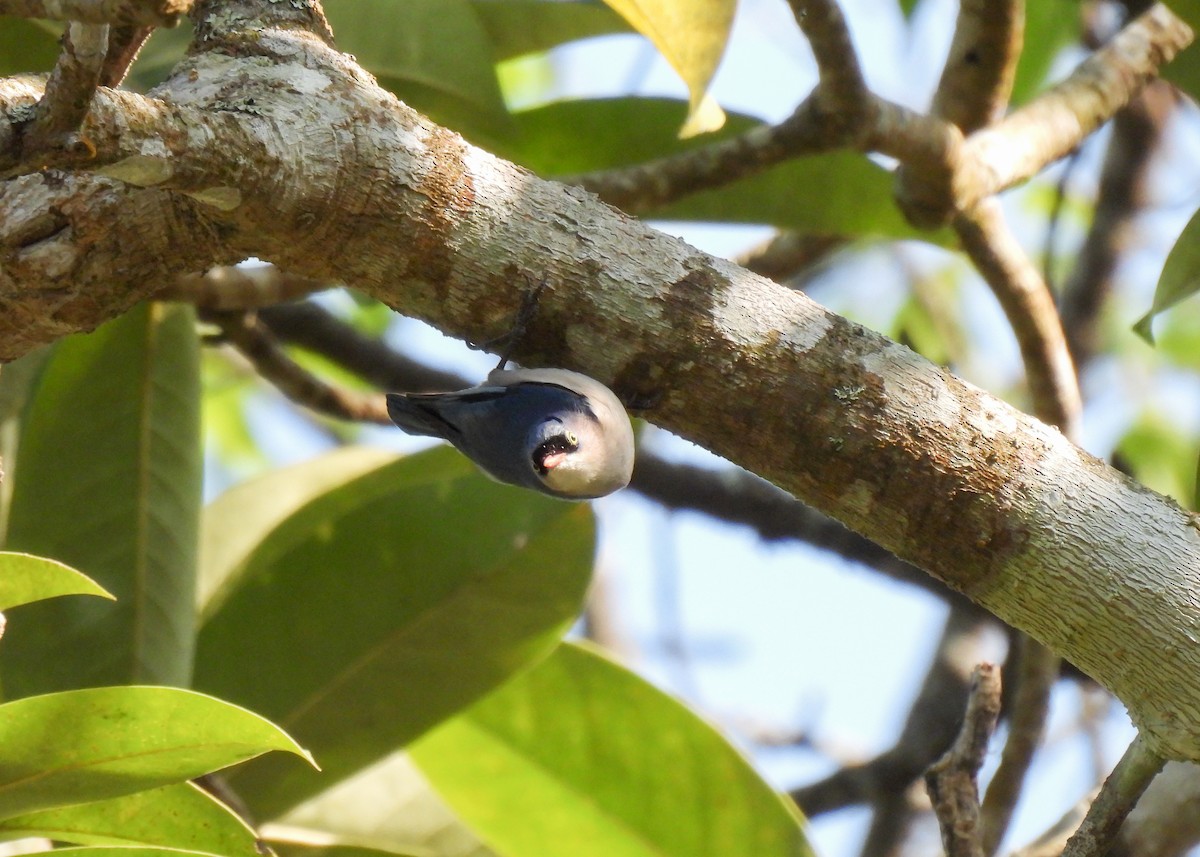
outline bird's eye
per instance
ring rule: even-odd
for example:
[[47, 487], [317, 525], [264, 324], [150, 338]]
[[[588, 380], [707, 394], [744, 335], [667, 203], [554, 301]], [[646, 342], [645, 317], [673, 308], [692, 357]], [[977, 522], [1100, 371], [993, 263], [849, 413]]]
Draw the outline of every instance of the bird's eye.
[[563, 436], [569, 446], [574, 447], [578, 447], [578, 437], [572, 432], [568, 430], [564, 432]]

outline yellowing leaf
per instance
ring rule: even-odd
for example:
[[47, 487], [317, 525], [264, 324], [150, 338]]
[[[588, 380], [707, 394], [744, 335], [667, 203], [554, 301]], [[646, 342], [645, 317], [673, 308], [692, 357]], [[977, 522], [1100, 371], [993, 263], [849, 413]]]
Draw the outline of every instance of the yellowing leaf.
[[680, 132], [681, 138], [719, 129], [724, 121], [724, 114], [707, 91], [725, 50], [736, 7], [736, 0], [606, 0], [607, 4], [652, 42], [667, 61], [680, 75], [689, 90], [689, 116]]

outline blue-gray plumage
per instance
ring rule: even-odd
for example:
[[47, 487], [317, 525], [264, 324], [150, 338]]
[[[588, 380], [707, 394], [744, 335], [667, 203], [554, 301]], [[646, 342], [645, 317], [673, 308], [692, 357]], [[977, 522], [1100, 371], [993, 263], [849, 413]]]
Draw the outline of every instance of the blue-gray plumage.
[[437, 394], [387, 394], [388, 415], [404, 432], [446, 439], [496, 480], [567, 499], [589, 499], [603, 496], [627, 485], [631, 476], [634, 458], [633, 434], [626, 412], [610, 389], [585, 375], [560, 369], [495, 370], [483, 384], [462, 391]]

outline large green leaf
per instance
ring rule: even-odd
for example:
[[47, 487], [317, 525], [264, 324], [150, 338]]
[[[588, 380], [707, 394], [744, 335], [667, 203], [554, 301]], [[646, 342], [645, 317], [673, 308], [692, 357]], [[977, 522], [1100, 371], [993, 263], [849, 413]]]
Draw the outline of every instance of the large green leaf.
[[280, 853], [287, 854], [280, 846], [280, 835], [296, 839], [361, 845], [399, 853], [410, 852], [428, 857], [496, 857], [494, 853], [444, 804], [405, 752], [398, 752], [343, 781], [300, 805], [279, 820], [277, 836], [275, 824], [264, 827], [263, 834]]
[[112, 599], [112, 595], [85, 575], [61, 563], [41, 557], [11, 552], [0, 552], [0, 611], [7, 610], [12, 607], [59, 596], [77, 594], [87, 594]]
[[[758, 223], [828, 234], [921, 239], [945, 244], [953, 241], [948, 231], [920, 232], [907, 223], [893, 202], [891, 174], [858, 153], [836, 152], [790, 160], [757, 175], [715, 189], [693, 194], [667, 207], [646, 213], [653, 218], [723, 222]], [[618, 98], [559, 102], [515, 114], [522, 133], [519, 138], [498, 148], [500, 153], [548, 176], [608, 169], [677, 154], [716, 140], [731, 138], [763, 123], [751, 116], [730, 114], [723, 131], [706, 137], [703, 142], [674, 140], [673, 130], [682, 119], [687, 106], [671, 99]]]
[[397, 851], [343, 844], [305, 845], [300, 843], [272, 841], [270, 846], [281, 857], [442, 857], [442, 855], [426, 851], [419, 852]]
[[1155, 316], [1196, 293], [1200, 288], [1200, 210], [1197, 210], [1188, 222], [1167, 257], [1157, 285], [1151, 308], [1134, 326], [1134, 330], [1148, 342], [1153, 343], [1152, 321]]
[[71, 843], [93, 845], [136, 845], [180, 848], [218, 854], [228, 857], [262, 857], [255, 832], [227, 807], [192, 783], [179, 783], [115, 798], [44, 810], [0, 820], [0, 840], [36, 836]]
[[24, 73], [47, 73], [53, 68], [59, 52], [59, 36], [62, 27], [45, 21], [37, 21], [19, 18], [5, 17], [0, 24], [0, 76], [9, 76]]
[[309, 759], [305, 751], [277, 727], [252, 712], [198, 693], [172, 688], [131, 686], [77, 690], [24, 698], [0, 706], [0, 819], [43, 809], [111, 798], [183, 781], [274, 750], [284, 750]]
[[242, 482], [227, 490], [205, 508], [203, 517], [198, 588], [198, 606], [202, 623], [219, 605], [220, 591], [231, 576], [242, 571], [244, 564], [268, 534], [293, 514], [321, 495], [395, 459], [395, 455], [382, 449], [360, 446], [347, 446], [294, 466], [269, 471], [259, 478]]
[[341, 49], [353, 54], [359, 62], [402, 99], [439, 123], [458, 128], [471, 119], [490, 130], [507, 129], [508, 115], [496, 77], [488, 35], [469, 0], [326, 0], [324, 7]]
[[194, 592], [201, 481], [198, 349], [191, 308], [148, 302], [94, 332], [61, 341], [45, 367], [23, 421], [8, 530], [8, 548], [60, 560], [85, 573], [118, 597], [116, 605], [85, 599], [58, 599], [26, 607], [20, 624], [9, 630], [0, 664], [5, 692], [14, 697], [71, 687], [129, 683], [188, 684], [194, 640]]
[[736, 0], [604, 0], [607, 4], [619, 13], [639, 32], [647, 37], [682, 78], [689, 91], [688, 117], [680, 133], [685, 137], [719, 129], [724, 119], [723, 113], [707, 93], [709, 85], [724, 54], [736, 8]]
[[759, 857], [811, 855], [797, 812], [792, 804], [773, 791], [714, 729], [678, 703], [633, 674], [582, 647], [564, 643], [551, 657], [421, 739], [410, 752], [441, 796], [500, 854], [576, 857], [664, 857], [698, 857], [749, 854]]
[[531, 53], [541, 52], [571, 41], [602, 35], [632, 31], [630, 25], [606, 6], [587, 0], [561, 0], [555, 3], [538, 0], [471, 0], [471, 6], [487, 33], [494, 60], [499, 61]]
[[442, 447], [377, 468], [315, 498], [284, 520], [229, 574], [201, 630], [197, 653], [196, 686], [271, 716], [313, 751], [328, 774], [320, 777], [299, 766], [265, 759], [230, 774], [232, 784], [261, 817], [271, 817], [393, 751], [550, 650], [578, 613], [589, 577], [594, 538], [589, 508], [494, 483], [457, 452]]

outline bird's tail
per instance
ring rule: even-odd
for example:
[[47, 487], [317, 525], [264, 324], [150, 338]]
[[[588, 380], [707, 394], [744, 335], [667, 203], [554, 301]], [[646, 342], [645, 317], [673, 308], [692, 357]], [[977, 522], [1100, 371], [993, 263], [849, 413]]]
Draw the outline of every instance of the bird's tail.
[[458, 431], [439, 414], [436, 404], [438, 397], [389, 393], [386, 397], [388, 414], [396, 425], [409, 434], [429, 436], [450, 440]]

